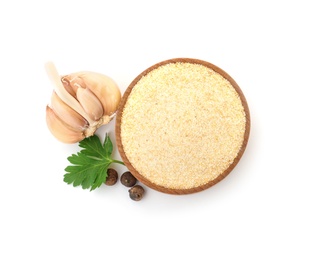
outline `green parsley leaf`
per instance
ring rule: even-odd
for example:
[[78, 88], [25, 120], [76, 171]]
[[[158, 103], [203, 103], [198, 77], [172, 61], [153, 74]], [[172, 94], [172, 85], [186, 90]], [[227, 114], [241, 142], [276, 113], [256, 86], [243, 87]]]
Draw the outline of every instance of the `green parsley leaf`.
[[73, 154], [66, 159], [72, 164], [65, 168], [66, 173], [64, 176], [64, 182], [69, 184], [73, 184], [74, 187], [78, 186], [82, 186], [83, 189], [89, 189], [91, 191], [101, 186], [102, 183], [106, 181], [108, 167], [113, 163], [118, 163], [124, 165], [124, 163], [120, 161], [111, 158], [113, 150], [113, 145], [110, 137], [106, 134], [103, 144], [101, 142], [98, 136], [96, 135], [86, 138], [79, 142], [79, 147], [84, 148], [77, 153], [78, 154]]

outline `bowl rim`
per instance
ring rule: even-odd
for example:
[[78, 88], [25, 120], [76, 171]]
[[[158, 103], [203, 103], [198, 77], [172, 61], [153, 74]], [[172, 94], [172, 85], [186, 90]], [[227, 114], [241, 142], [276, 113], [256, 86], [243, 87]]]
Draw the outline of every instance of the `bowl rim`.
[[[177, 195], [188, 194], [199, 192], [209, 188], [213, 186], [225, 178], [233, 170], [240, 160], [244, 153], [248, 143], [250, 132], [250, 128], [251, 122], [250, 113], [247, 101], [241, 89], [233, 78], [227, 73], [216, 65], [203, 60], [192, 58], [172, 58], [157, 63], [149, 67], [139, 74], [129, 85], [122, 96], [116, 115], [115, 131], [116, 143], [119, 153], [125, 165], [139, 181], [143, 184], [153, 189], [164, 193]], [[130, 162], [125, 153], [121, 138], [121, 124], [123, 109], [131, 92], [140, 79], [156, 68], [171, 63], [179, 63], [188, 63], [204, 65], [218, 73], [229, 81], [238, 94], [245, 112], [246, 120], [244, 136], [242, 145], [232, 164], [222, 173], [219, 176], [203, 185], [186, 189], [177, 189], [160, 186], [152, 182], [137, 171]]]

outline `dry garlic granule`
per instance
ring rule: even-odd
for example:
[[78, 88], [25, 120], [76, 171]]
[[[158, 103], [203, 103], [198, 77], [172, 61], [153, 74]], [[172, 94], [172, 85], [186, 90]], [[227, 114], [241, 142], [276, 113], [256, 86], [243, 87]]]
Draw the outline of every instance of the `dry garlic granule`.
[[124, 152], [135, 169], [143, 176], [153, 183], [170, 189], [187, 189], [201, 186], [214, 179], [229, 167], [237, 155], [243, 143], [246, 123], [246, 115], [240, 97], [229, 81], [211, 69], [203, 65], [191, 63], [178, 62], [163, 65], [153, 70], [139, 80], [132, 90], [123, 109], [121, 127], [121, 136]]

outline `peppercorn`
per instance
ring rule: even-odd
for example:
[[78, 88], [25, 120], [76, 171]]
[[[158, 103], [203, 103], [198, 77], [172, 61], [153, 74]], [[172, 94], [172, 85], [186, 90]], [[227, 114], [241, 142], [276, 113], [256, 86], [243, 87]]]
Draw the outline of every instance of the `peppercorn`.
[[116, 170], [111, 168], [110, 167], [107, 171], [107, 175], [105, 183], [107, 186], [111, 186], [115, 184], [117, 182], [118, 178], [118, 174]]
[[127, 187], [131, 187], [135, 185], [137, 181], [137, 180], [132, 174], [130, 171], [128, 171], [124, 172], [121, 176], [121, 180], [120, 178], [122, 184]]
[[133, 187], [129, 189], [129, 195], [132, 200], [136, 201], [140, 201], [142, 199], [145, 192], [144, 188], [143, 187], [139, 185], [137, 185], [133, 186]]

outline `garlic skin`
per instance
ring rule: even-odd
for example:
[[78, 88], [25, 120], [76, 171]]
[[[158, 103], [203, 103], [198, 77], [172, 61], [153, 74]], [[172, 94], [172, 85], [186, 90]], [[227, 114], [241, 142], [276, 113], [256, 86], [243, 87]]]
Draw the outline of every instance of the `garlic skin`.
[[48, 128], [55, 138], [64, 143], [75, 143], [80, 141], [87, 137], [92, 136], [100, 126], [108, 124], [114, 117], [121, 99], [121, 93], [117, 84], [109, 77], [99, 73], [87, 71], [83, 71], [69, 74], [64, 76], [60, 76], [52, 62], [47, 62], [45, 66], [48, 76], [53, 84], [54, 88], [51, 98], [51, 103], [46, 108], [46, 120]]

